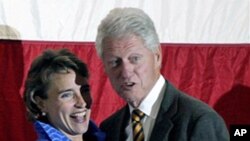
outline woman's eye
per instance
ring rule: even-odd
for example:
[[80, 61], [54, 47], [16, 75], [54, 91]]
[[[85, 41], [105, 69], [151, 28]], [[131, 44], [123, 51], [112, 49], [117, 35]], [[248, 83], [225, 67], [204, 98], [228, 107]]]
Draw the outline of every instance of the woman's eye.
[[74, 93], [72, 92], [65, 92], [61, 94], [60, 93], [60, 98], [66, 100], [72, 99], [74, 95]]

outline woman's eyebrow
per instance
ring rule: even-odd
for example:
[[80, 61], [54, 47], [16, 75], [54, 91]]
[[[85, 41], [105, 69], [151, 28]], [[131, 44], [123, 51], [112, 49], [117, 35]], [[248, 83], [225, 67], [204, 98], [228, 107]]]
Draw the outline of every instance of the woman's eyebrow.
[[62, 90], [58, 91], [58, 94], [62, 94], [61, 93], [73, 91], [72, 89], [64, 89], [66, 90]]

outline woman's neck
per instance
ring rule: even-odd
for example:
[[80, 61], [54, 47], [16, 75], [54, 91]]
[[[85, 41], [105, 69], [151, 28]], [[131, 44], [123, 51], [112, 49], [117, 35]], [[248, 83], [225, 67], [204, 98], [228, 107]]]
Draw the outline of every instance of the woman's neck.
[[84, 141], [82, 136], [73, 136], [69, 137], [70, 140], [73, 141]]

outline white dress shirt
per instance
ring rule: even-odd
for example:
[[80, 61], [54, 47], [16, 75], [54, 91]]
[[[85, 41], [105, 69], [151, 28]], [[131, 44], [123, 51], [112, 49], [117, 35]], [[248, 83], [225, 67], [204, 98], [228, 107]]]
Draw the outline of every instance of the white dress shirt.
[[[144, 133], [145, 141], [148, 141], [150, 138], [151, 133], [154, 126], [155, 122], [163, 97], [164, 94], [163, 94], [165, 87], [165, 80], [163, 76], [161, 74], [159, 78], [149, 93], [141, 103], [138, 108], [140, 110], [146, 115], [142, 121]], [[125, 130], [127, 137], [126, 141], [133, 141], [133, 135], [132, 122], [131, 117], [128, 125]], [[129, 105], [130, 115], [133, 115], [131, 114], [134, 109], [131, 105]]]

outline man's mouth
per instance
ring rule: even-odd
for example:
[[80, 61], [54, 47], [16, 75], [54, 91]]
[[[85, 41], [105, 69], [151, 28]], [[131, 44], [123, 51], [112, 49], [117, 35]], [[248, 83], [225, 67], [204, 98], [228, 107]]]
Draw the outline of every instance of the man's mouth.
[[130, 87], [135, 85], [135, 83], [133, 82], [126, 82], [125, 85]]
[[124, 82], [121, 87], [126, 90], [126, 89], [130, 89], [137, 83], [132, 82]]

